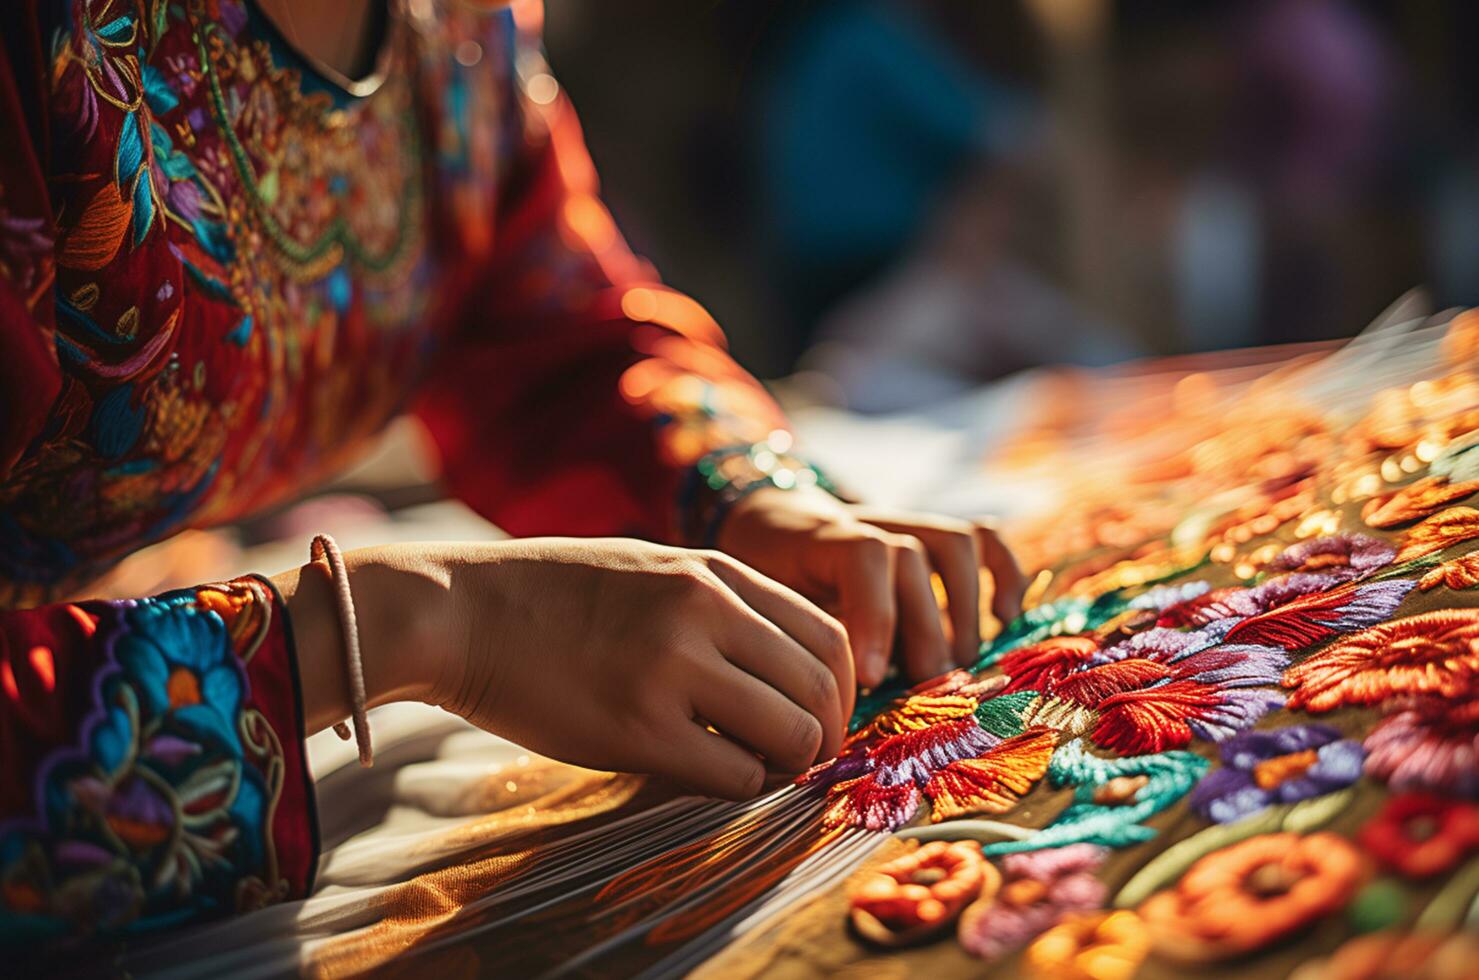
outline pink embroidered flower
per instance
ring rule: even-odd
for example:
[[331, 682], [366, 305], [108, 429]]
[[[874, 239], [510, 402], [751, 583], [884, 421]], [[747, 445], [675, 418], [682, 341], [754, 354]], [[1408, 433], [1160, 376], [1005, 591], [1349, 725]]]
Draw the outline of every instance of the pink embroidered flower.
[[1107, 896], [1107, 888], [1095, 875], [1105, 858], [1107, 849], [1091, 844], [1073, 844], [1065, 847], [1010, 855], [1001, 859], [1003, 884], [995, 894], [971, 904], [962, 914], [958, 929], [959, 942], [971, 955], [990, 960], [1004, 955], [1060, 922], [1067, 914], [1101, 909]]
[[1364, 746], [1367, 756], [1365, 768], [1368, 775], [1384, 781], [1395, 791], [1427, 791], [1479, 800], [1479, 702], [1471, 693], [1467, 699], [1452, 700], [1434, 697], [1411, 699], [1407, 706], [1379, 722], [1366, 737]]

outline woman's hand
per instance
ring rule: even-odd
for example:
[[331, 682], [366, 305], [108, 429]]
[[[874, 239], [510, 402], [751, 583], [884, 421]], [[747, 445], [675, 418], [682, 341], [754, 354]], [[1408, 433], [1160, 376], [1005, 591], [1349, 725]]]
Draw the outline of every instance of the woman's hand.
[[[346, 556], [360, 620], [366, 682], [373, 703], [409, 696], [432, 702], [542, 754], [589, 767], [663, 774], [708, 794], [738, 798], [755, 794], [767, 771], [795, 772], [837, 752], [852, 710], [855, 682], [846, 634], [836, 621], [793, 591], [716, 552], [686, 551], [633, 541], [548, 538], [470, 545], [397, 546], [352, 552]], [[304, 678], [305, 693], [344, 687], [332, 668], [343, 660], [325, 573], [299, 570], [277, 580], [289, 601], [302, 654], [320, 646], [330, 651], [320, 679]], [[310, 721], [323, 726], [343, 718], [348, 694], [317, 713], [307, 704]]]
[[[719, 548], [836, 614], [848, 629], [860, 684], [869, 688], [882, 682], [896, 637], [904, 667], [911, 678], [921, 680], [977, 660], [980, 641], [980, 569], [989, 570], [993, 581], [992, 612], [1007, 621], [1020, 609], [1024, 580], [1009, 551], [989, 527], [935, 515], [879, 512], [841, 502], [819, 489], [795, 490], [761, 489], [738, 501], [720, 527]], [[943, 614], [931, 586], [931, 573], [939, 574], [947, 599]]]

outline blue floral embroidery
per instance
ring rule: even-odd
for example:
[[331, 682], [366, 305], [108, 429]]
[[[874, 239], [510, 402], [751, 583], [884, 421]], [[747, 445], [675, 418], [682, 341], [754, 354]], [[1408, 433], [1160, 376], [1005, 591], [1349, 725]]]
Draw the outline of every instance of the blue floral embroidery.
[[262, 774], [281, 771], [246, 758], [248, 680], [220, 615], [200, 605], [192, 590], [135, 602], [113, 602], [102, 608], [96, 639], [106, 652], [107, 662], [97, 675], [92, 712], [83, 723], [77, 747], [61, 750], [40, 769], [38, 817], [0, 824], [0, 883], [10, 914], [0, 917], [0, 943], [62, 936], [76, 928], [116, 935], [134, 934], [237, 908], [244, 882], [276, 879], [268, 822], [269, 802], [277, 795]]

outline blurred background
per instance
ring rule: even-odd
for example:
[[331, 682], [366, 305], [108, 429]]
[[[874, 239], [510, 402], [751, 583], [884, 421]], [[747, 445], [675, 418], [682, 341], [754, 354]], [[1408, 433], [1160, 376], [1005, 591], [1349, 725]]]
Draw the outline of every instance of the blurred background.
[[1410, 286], [1427, 285], [1437, 306], [1479, 303], [1479, 64], [1473, 56], [1479, 7], [1463, 0], [1282, 0], [1158, 3], [1147, 0], [547, 0], [546, 37], [551, 64], [579, 110], [610, 206], [634, 247], [717, 316], [742, 362], [800, 399], [873, 414], [931, 404], [1025, 367], [1046, 363], [1105, 364], [1130, 357], [1350, 336]]

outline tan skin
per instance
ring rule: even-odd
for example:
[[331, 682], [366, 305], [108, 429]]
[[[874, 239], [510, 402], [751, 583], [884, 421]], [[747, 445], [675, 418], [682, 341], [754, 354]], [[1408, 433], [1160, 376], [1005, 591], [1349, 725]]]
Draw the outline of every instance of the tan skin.
[[[761, 490], [741, 500], [720, 529], [721, 552], [678, 549], [625, 539], [538, 538], [476, 544], [408, 544], [356, 550], [345, 555], [358, 615], [367, 693], [371, 706], [405, 699], [433, 703], [548, 756], [590, 767], [661, 774], [707, 794], [741, 799], [759, 790], [767, 771], [791, 773], [834, 754], [841, 744], [857, 684], [878, 684], [896, 643], [907, 675], [921, 680], [976, 657], [980, 568], [996, 563], [997, 612], [1007, 616], [1020, 601], [1021, 577], [992, 532], [947, 518], [919, 515], [875, 516], [814, 490]], [[351, 701], [327, 566], [314, 563], [274, 577], [295, 626], [308, 731], [320, 730], [348, 716]], [[941, 611], [928, 582], [933, 571], [946, 583], [947, 607]]]
[[[550, 757], [596, 768], [661, 774], [710, 795], [742, 799], [760, 790], [768, 771], [791, 773], [837, 752], [858, 688], [880, 684], [895, 650], [906, 675], [918, 681], [975, 660], [979, 643], [980, 574], [986, 570], [994, 580], [993, 611], [1005, 619], [1020, 606], [1023, 578], [994, 532], [980, 525], [936, 515], [879, 512], [843, 503], [818, 489], [752, 492], [733, 507], [720, 528], [715, 551], [684, 550], [624, 539], [539, 538], [476, 544], [412, 544], [363, 549], [345, 555], [358, 616], [366, 689], [371, 706], [407, 699], [435, 704]], [[319, 731], [348, 716], [351, 700], [328, 568], [320, 562], [276, 575], [293, 623], [308, 731]], [[290, 41], [347, 78], [359, 77], [375, 59], [365, 48], [373, 0], [257, 0]], [[944, 609], [937, 603], [930, 581], [937, 573], [945, 589]]]

